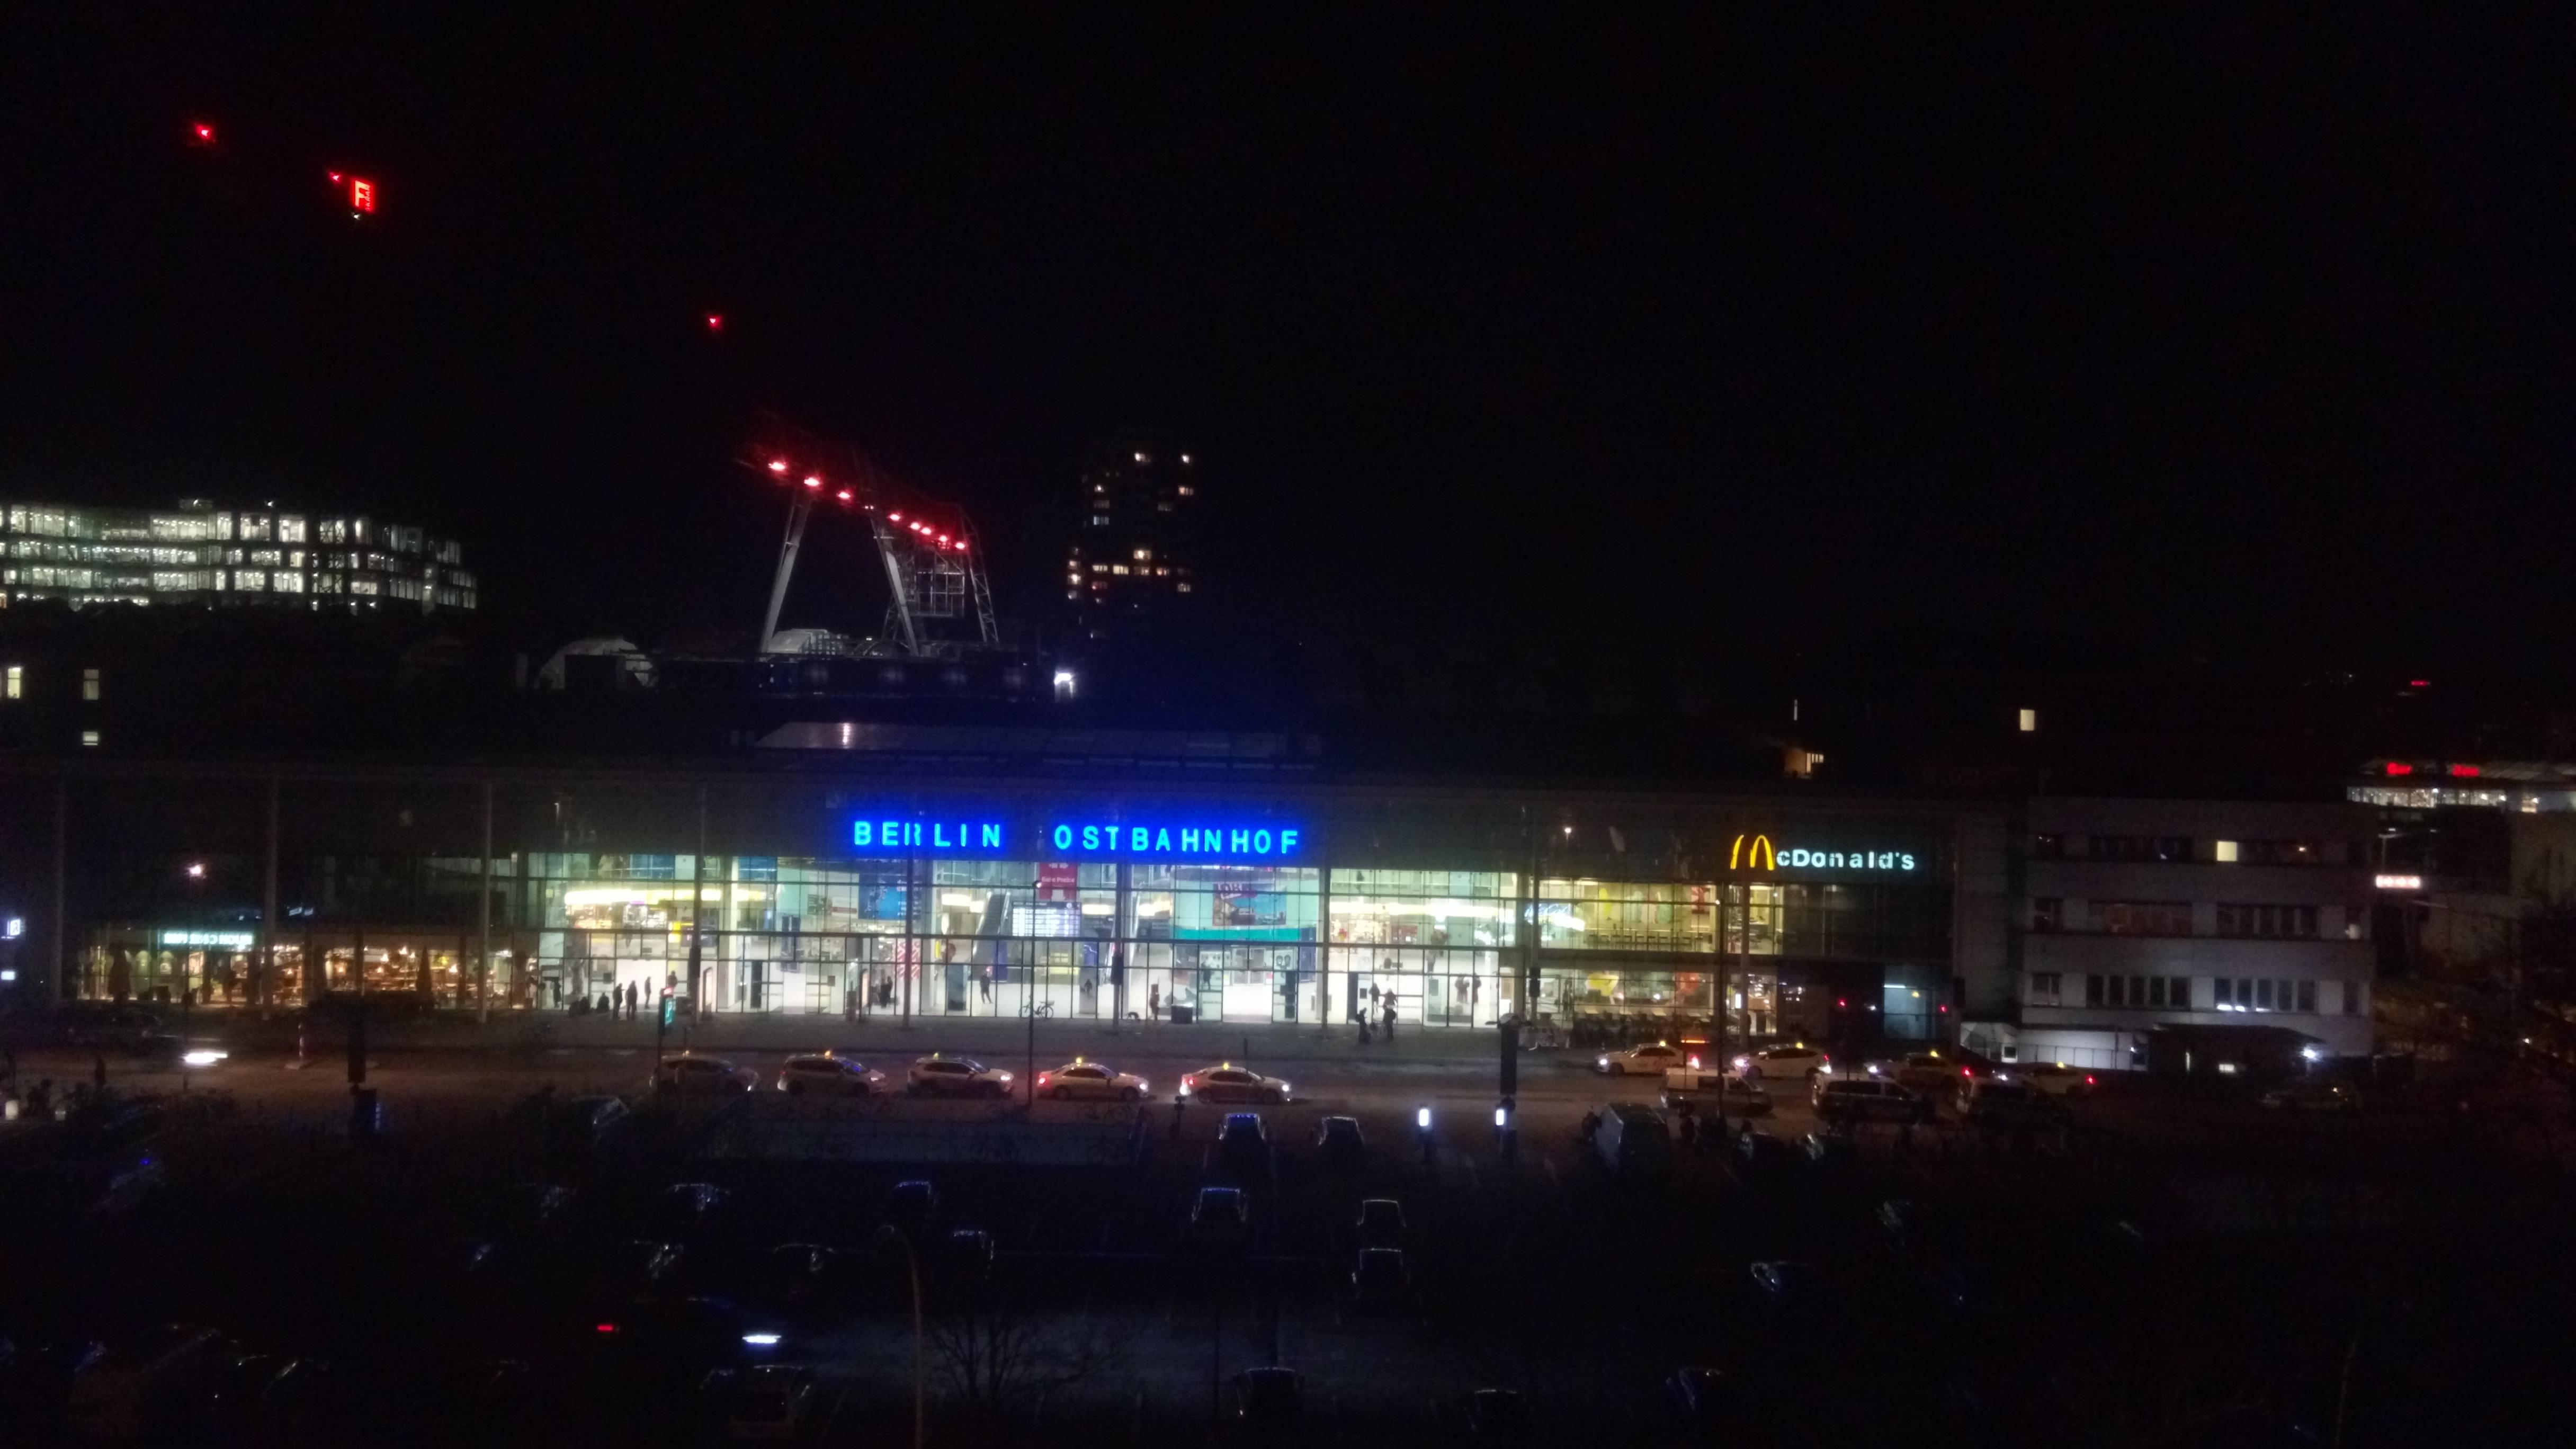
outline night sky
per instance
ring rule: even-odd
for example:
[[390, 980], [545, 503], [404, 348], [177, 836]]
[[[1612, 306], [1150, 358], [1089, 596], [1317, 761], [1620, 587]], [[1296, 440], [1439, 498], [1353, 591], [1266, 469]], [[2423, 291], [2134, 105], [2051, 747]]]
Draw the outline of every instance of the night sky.
[[[190, 492], [363, 508], [462, 534], [501, 624], [532, 639], [612, 627], [651, 643], [676, 627], [756, 621], [782, 505], [728, 458], [759, 405], [846, 439], [978, 517], [1015, 614], [1042, 605], [1082, 440], [1132, 424], [1175, 430], [1207, 464], [1213, 601], [1252, 638], [1598, 632], [1796, 645], [1902, 629], [2052, 627], [2314, 660], [2542, 664], [2568, 644], [2571, 207], [2570, 41], [2563, 9], [2337, 7], [2151, 25], [2094, 12], [1971, 29], [1896, 18], [1750, 23], [1731, 6], [1534, 22], [1454, 8], [1436, 20], [1328, 7], [1146, 26], [1078, 6], [803, 23], [748, 6], [461, 23], [442, 5], [383, 24], [321, 5], [183, 22], [94, 6], [15, 8], [0, 28], [0, 490], [150, 503]], [[873, 581], [854, 529], [819, 538], [789, 623], [873, 624]], [[384, 209], [355, 227], [330, 204], [326, 167], [379, 177]], [[199, 116], [221, 127], [212, 154], [184, 144]]]

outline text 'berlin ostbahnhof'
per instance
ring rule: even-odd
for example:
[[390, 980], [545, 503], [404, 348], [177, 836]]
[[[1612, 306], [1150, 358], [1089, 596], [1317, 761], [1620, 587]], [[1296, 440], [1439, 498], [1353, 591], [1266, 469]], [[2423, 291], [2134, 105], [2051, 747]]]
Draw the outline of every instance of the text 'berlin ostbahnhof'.
[[1868, 1012], [1887, 1037], [1933, 1037], [1951, 984], [1960, 811], [1763, 798], [1270, 781], [1216, 786], [835, 776], [801, 771], [303, 771], [282, 777], [247, 767], [165, 775], [104, 769], [61, 784], [66, 874], [91, 899], [66, 901], [74, 996], [212, 1006], [305, 1003], [357, 993], [507, 1011], [670, 991], [722, 1013], [1094, 1018], [1339, 1023], [1364, 1006], [1425, 1028], [1490, 1027], [1507, 1014], [1565, 1022], [1600, 1015], [1709, 1022], [1724, 979], [1730, 1032], [1821, 1031], [1827, 1009]]

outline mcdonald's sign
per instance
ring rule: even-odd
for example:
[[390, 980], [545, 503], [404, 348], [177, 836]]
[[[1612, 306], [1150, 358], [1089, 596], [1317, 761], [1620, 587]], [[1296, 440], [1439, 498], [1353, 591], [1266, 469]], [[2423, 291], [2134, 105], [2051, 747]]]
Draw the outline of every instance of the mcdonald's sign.
[[1917, 869], [1919, 859], [1912, 853], [1895, 850], [1822, 850], [1803, 847], [1776, 848], [1766, 833], [1736, 835], [1729, 856], [1729, 871], [1777, 872], [1782, 869], [1801, 870], [1817, 869], [1877, 872], [1911, 872]]

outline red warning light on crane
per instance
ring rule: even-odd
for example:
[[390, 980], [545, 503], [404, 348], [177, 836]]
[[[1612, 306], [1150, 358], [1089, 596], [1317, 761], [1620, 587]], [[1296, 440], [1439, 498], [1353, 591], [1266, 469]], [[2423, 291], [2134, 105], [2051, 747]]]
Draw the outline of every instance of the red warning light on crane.
[[705, 327], [711, 332], [721, 332], [724, 324], [723, 313], [707, 313], [704, 317]]
[[217, 135], [216, 128], [212, 123], [200, 120], [190, 123], [190, 143], [194, 146], [202, 148], [211, 148], [217, 143]]

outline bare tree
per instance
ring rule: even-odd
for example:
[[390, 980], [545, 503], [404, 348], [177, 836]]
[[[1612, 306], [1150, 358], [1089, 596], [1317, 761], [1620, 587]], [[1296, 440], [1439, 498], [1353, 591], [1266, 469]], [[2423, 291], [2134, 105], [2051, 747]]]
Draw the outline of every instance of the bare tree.
[[934, 1360], [950, 1409], [989, 1439], [1048, 1397], [1082, 1381], [1103, 1378], [1125, 1365], [1131, 1347], [1126, 1333], [1074, 1315], [1040, 1313], [1027, 1307], [1005, 1286], [986, 1284], [956, 1295], [928, 1328]]

